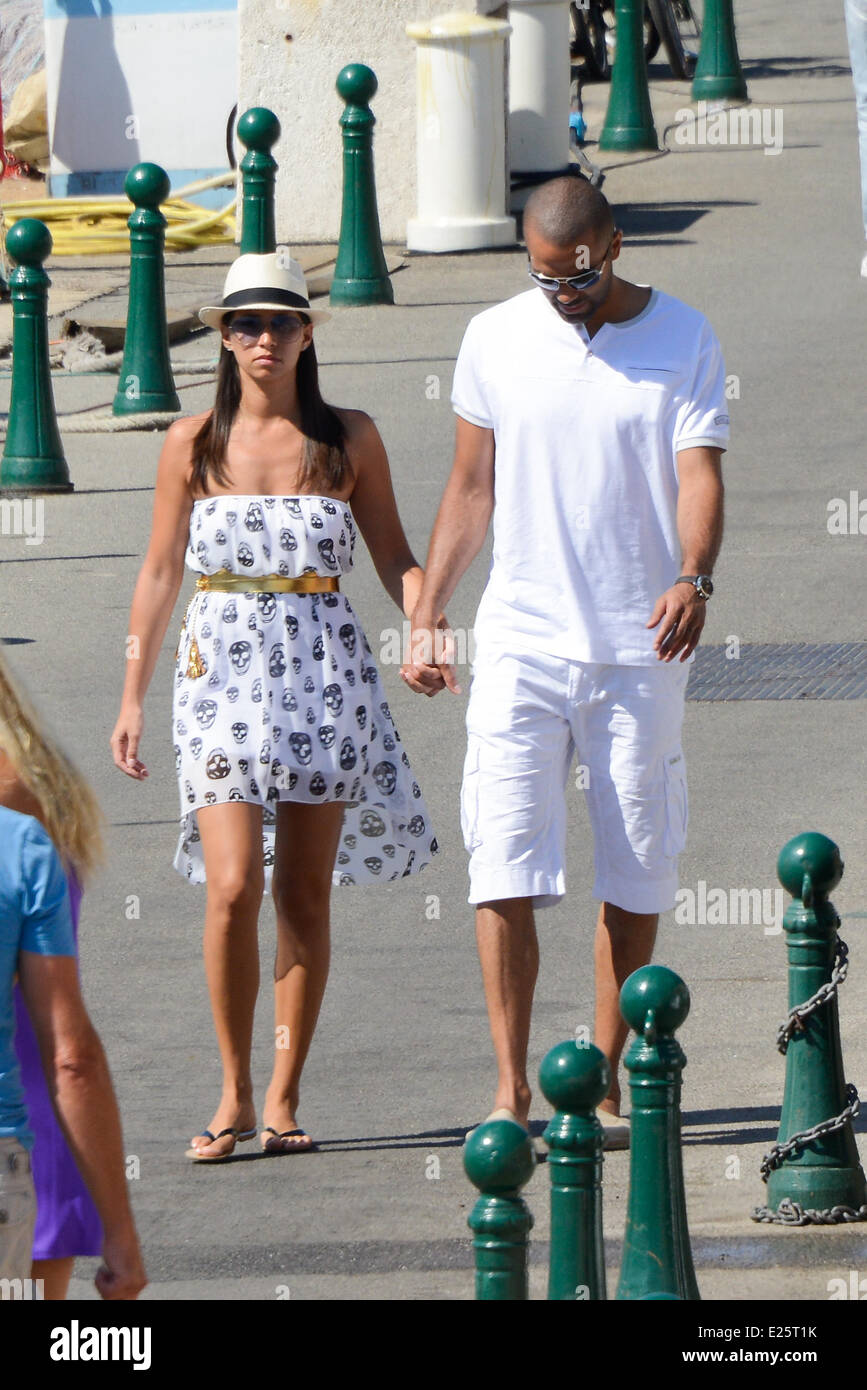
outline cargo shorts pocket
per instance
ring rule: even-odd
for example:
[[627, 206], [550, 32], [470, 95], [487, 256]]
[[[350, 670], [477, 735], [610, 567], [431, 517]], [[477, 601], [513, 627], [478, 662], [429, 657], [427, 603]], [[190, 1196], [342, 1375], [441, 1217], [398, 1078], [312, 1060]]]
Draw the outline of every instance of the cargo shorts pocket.
[[479, 754], [477, 749], [468, 749], [465, 761], [462, 781], [460, 801], [461, 825], [465, 848], [471, 854], [481, 842], [479, 827]]
[[663, 853], [670, 858], [677, 858], [685, 848], [688, 822], [688, 797], [686, 777], [686, 766], [683, 752], [681, 750], [676, 753], [665, 756], [664, 763], [665, 826], [663, 841]]
[[30, 1274], [33, 1232], [36, 1214], [36, 1205], [32, 1184], [29, 1177], [23, 1182], [15, 1180], [13, 1185], [0, 1185], [0, 1274], [6, 1278], [23, 1277]]

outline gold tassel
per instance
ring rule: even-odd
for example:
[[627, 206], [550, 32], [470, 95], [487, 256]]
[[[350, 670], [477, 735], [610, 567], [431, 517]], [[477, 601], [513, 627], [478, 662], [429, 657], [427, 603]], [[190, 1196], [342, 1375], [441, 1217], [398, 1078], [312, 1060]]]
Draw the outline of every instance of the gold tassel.
[[207, 669], [206, 665], [201, 655], [194, 635], [191, 641], [189, 652], [189, 656], [186, 673], [188, 677], [195, 678], [199, 677], [206, 673]]

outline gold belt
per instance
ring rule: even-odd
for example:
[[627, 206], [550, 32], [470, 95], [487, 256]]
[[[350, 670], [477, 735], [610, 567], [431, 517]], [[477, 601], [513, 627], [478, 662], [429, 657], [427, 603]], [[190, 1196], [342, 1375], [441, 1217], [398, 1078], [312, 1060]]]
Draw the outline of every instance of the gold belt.
[[[196, 591], [283, 592], [314, 593], [339, 591], [339, 577], [306, 574], [292, 578], [276, 574], [258, 577], [247, 577], [222, 569], [212, 575], [199, 575], [196, 584]], [[207, 673], [207, 666], [200, 653], [194, 632], [191, 636], [186, 673], [190, 678], [197, 678]], [[175, 654], [176, 660], [180, 647], [180, 640], [187, 625], [187, 614], [185, 614]], [[187, 607], [187, 613], [195, 595], [194, 592]]]
[[339, 578], [308, 573], [297, 577], [290, 577], [274, 574], [258, 577], [247, 577], [222, 569], [212, 575], [201, 574], [196, 581], [196, 590], [317, 593], [339, 591]]

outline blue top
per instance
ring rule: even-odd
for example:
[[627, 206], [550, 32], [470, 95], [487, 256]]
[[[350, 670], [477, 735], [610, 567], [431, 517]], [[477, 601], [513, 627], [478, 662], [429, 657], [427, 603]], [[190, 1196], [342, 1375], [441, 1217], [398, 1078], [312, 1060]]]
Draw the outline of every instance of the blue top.
[[13, 980], [17, 971], [20, 950], [42, 955], [76, 956], [67, 880], [59, 855], [44, 827], [35, 819], [0, 806], [0, 1138], [15, 1138], [28, 1150], [33, 1145], [14, 1046]]

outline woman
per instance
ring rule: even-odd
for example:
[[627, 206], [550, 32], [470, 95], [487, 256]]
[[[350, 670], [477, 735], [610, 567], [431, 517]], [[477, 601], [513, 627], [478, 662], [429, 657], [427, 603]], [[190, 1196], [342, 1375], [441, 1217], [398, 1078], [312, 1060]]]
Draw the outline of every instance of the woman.
[[[104, 856], [101, 826], [104, 817], [92, 792], [74, 766], [41, 730], [37, 717], [15, 685], [0, 658], [0, 805], [40, 820], [53, 841], [67, 872], [73, 928], [77, 932], [83, 885]], [[55, 1116], [48, 1091], [37, 1042], [29, 1016], [16, 985], [15, 994], [16, 1028], [15, 1045], [34, 1142], [32, 1166], [37, 1205], [31, 1278], [43, 1281], [45, 1300], [65, 1300], [76, 1256], [100, 1256], [104, 1239], [99, 1217]]]
[[387, 592], [409, 616], [424, 578], [408, 547], [397, 512], [385, 450], [374, 424], [363, 412], [332, 408], [320, 397], [313, 328], [331, 315], [310, 309], [304, 278], [298, 263], [276, 254], [239, 256], [227, 275], [222, 305], [204, 308], [199, 317], [222, 334], [214, 409], [171, 426], [159, 461], [151, 538], [132, 602], [126, 683], [111, 746], [117, 766], [135, 780], [149, 775], [138, 755], [143, 727], [142, 705], [186, 565], [200, 574], [175, 653], [174, 730], [182, 827], [173, 865], [191, 882], [207, 882], [204, 957], [223, 1072], [223, 1091], [208, 1127], [193, 1137], [187, 1158], [219, 1162], [257, 1131], [249, 1055], [259, 978], [257, 927], [263, 892], [273, 893], [277, 922], [274, 1065], [262, 1112], [261, 1147], [270, 1155], [308, 1151], [314, 1142], [296, 1123], [300, 1077], [323, 997], [329, 965], [329, 904], [331, 883], [381, 882], [420, 871], [437, 851], [426, 808], [391, 719], [365, 635], [338, 584], [351, 567], [357, 524]]

